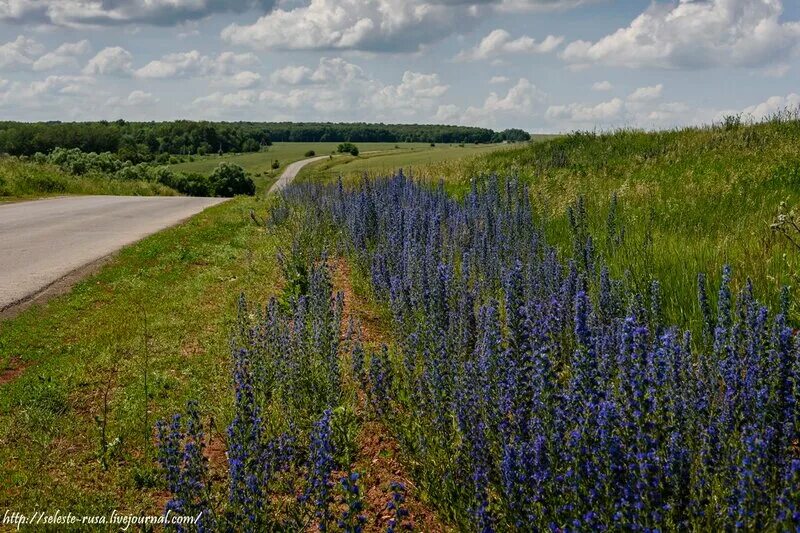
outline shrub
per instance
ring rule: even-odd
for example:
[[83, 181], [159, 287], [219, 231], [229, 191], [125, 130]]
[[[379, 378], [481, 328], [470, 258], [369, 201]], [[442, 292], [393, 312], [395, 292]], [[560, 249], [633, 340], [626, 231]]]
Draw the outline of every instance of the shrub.
[[312, 157], [316, 155], [314, 150], [308, 150], [308, 151], [304, 153], [305, 157]]
[[358, 148], [354, 144], [349, 142], [345, 142], [338, 145], [337, 152], [342, 153], [349, 153], [354, 156], [358, 156], [359, 152]]
[[278, 160], [274, 160], [272, 164], [271, 163], [271, 168], [274, 170], [280, 168], [280, 164]]
[[215, 196], [224, 197], [230, 197], [238, 195], [255, 195], [255, 185], [251, 178], [247, 176], [243, 168], [237, 165], [229, 163], [221, 163], [212, 173], [209, 178], [211, 191]]

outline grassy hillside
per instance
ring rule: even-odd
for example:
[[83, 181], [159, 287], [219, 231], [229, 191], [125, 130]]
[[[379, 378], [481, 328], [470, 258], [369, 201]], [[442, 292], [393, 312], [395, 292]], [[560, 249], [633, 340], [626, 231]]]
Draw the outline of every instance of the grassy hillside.
[[[337, 155], [332, 161], [315, 164], [312, 171], [304, 170], [302, 175], [320, 178], [338, 177], [339, 173], [360, 172], [367, 170], [389, 172], [395, 168], [429, 164], [449, 160], [456, 160], [467, 156], [485, 152], [504, 145], [442, 145], [431, 146], [425, 143], [355, 143], [361, 152], [358, 157]], [[307, 152], [314, 151], [316, 155], [334, 154], [340, 143], [334, 142], [310, 143], [303, 142], [291, 143], [275, 143], [267, 150], [255, 153], [215, 155], [198, 158], [191, 162], [185, 162], [171, 166], [175, 171], [192, 172], [208, 174], [222, 162], [234, 163], [241, 166], [253, 176], [259, 190], [264, 190], [275, 181], [289, 163], [305, 158]], [[277, 160], [279, 165], [277, 169], [272, 169], [272, 163]]]
[[439, 164], [458, 161], [467, 158], [500, 150], [509, 146], [501, 144], [475, 145], [410, 145], [404, 144], [395, 149], [383, 150], [367, 144], [357, 158], [348, 155], [317, 163], [303, 169], [300, 174], [301, 178], [309, 180], [334, 180], [341, 176], [360, 176], [365, 173], [372, 175], [385, 175], [399, 168], [411, 173], [423, 172]]
[[[550, 219], [547, 227], [554, 240], [568, 246], [571, 231], [566, 214], [568, 206], [580, 196], [585, 198], [596, 246], [607, 255], [614, 275], [625, 275], [643, 287], [652, 277], [661, 280], [668, 310], [675, 321], [697, 316], [695, 281], [698, 272], [708, 272], [713, 283], [718, 283], [721, 266], [727, 263], [734, 268], [734, 281], [741, 284], [746, 277], [752, 277], [758, 293], [775, 303], [780, 285], [798, 285], [800, 257], [782, 236], [769, 229], [782, 201], [795, 206], [800, 198], [800, 121], [777, 120], [755, 125], [654, 132], [622, 131], [601, 135], [579, 134], [493, 153], [445, 169], [450, 189], [459, 194], [468, 189], [470, 176], [496, 172], [502, 175], [515, 175], [531, 185], [536, 205]], [[607, 221], [615, 193], [618, 200], [616, 229], [624, 231], [624, 239], [619, 247], [607, 238]]]
[[0, 202], [13, 199], [59, 195], [85, 194], [142, 195], [176, 195], [175, 191], [162, 185], [143, 181], [116, 180], [97, 175], [85, 176], [78, 176], [67, 173], [54, 166], [23, 161], [12, 157], [0, 158]]

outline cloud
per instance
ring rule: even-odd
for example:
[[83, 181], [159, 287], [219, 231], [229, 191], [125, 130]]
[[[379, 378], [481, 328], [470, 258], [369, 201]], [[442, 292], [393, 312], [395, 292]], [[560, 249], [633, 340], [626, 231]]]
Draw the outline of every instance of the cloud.
[[449, 85], [443, 84], [437, 74], [426, 74], [409, 71], [405, 71], [400, 84], [386, 86], [369, 97], [369, 101], [372, 108], [380, 110], [394, 109], [413, 114], [419, 109], [430, 108], [436, 100], [447, 92]]
[[242, 71], [235, 74], [218, 78], [215, 83], [219, 85], [228, 85], [241, 89], [250, 88], [260, 83], [261, 81], [261, 75], [255, 72], [249, 71]]
[[88, 40], [82, 40], [74, 43], [64, 43], [51, 52], [44, 54], [35, 61], [32, 66], [33, 70], [39, 71], [50, 70], [62, 67], [77, 67], [77, 58], [90, 52], [91, 47]]
[[[546, 11], [570, 9], [579, 6], [595, 2], [597, 0], [502, 0], [497, 3], [497, 11], [506, 12]], [[486, 2], [489, 3], [494, 3], [496, 2]]]
[[271, 80], [274, 84], [293, 85], [334, 83], [348, 83], [358, 80], [366, 80], [367, 76], [360, 67], [341, 58], [332, 58], [322, 57], [314, 70], [306, 66], [292, 65], [277, 70], [271, 76]]
[[677, 3], [655, 3], [628, 25], [594, 42], [580, 40], [570, 43], [562, 53], [563, 59], [575, 65], [599, 64], [628, 67], [685, 68], [701, 68], [721, 66], [752, 67], [778, 62], [794, 55], [800, 44], [800, 22], [785, 22], [781, 20], [782, 0], [681, 0]]
[[462, 112], [460, 108], [451, 104], [440, 105], [435, 116], [436, 120], [445, 122], [492, 127], [497, 125], [499, 121], [513, 117], [514, 121], [518, 124], [520, 120], [531, 119], [537, 115], [538, 104], [544, 101], [546, 94], [525, 78], [520, 78], [515, 85], [508, 89], [504, 96], [493, 91], [488, 95], [481, 106], [469, 106]]
[[133, 58], [132, 54], [123, 48], [118, 46], [105, 48], [92, 58], [83, 69], [83, 73], [89, 75], [113, 75], [130, 74], [132, 71], [131, 67]]
[[124, 98], [116, 97], [112, 97], [107, 100], [106, 105], [109, 106], [137, 107], [159, 103], [159, 99], [151, 93], [140, 90], [134, 90], [128, 94], [128, 96]]
[[136, 76], [142, 78], [171, 78], [201, 76], [230, 76], [240, 72], [242, 67], [253, 65], [259, 62], [256, 56], [250, 53], [238, 54], [230, 52], [224, 52], [215, 57], [203, 55], [196, 50], [187, 52], [167, 54], [160, 59], [152, 61], [134, 72]]
[[216, 13], [241, 13], [252, 10], [268, 12], [275, 6], [275, 0], [0, 0], [0, 21], [12, 23], [23, 23], [46, 24], [70, 27], [97, 26], [115, 26], [131, 24], [147, 24], [161, 26], [172, 26], [186, 21], [202, 19]]
[[659, 84], [655, 86], [643, 87], [637, 89], [628, 96], [628, 100], [634, 102], [643, 102], [655, 100], [660, 98], [663, 90], [663, 84]]
[[714, 112], [710, 110], [692, 108], [684, 102], [662, 102], [663, 84], [638, 88], [624, 99], [618, 97], [597, 103], [588, 103], [578, 102], [567, 104], [551, 105], [545, 113], [545, 119], [563, 129], [629, 126], [651, 128], [660, 128], [677, 125], [698, 124], [714, 119]]
[[29, 67], [35, 62], [35, 58], [44, 53], [45, 47], [34, 40], [24, 36], [20, 35], [13, 41], [0, 45], [0, 68], [6, 69], [24, 67]]
[[595, 91], [609, 91], [613, 89], [613, 85], [608, 81], [599, 81], [601, 82], [596, 82], [592, 85], [592, 89]]
[[455, 58], [460, 61], [475, 61], [495, 58], [502, 55], [519, 53], [540, 54], [552, 52], [563, 42], [564, 38], [548, 35], [543, 41], [539, 42], [529, 36], [523, 36], [512, 40], [510, 33], [502, 29], [495, 29], [482, 39], [479, 44], [470, 50], [461, 51]]
[[302, 116], [319, 120], [338, 119], [355, 120], [397, 120], [399, 116], [418, 120], [432, 115], [441, 98], [450, 87], [441, 81], [437, 74], [405, 71], [397, 84], [388, 84], [367, 75], [360, 67], [341, 58], [322, 57], [314, 68], [298, 65], [291, 65], [274, 72], [270, 77], [273, 86], [260, 92], [245, 90], [228, 93], [219, 91], [195, 100], [192, 106], [195, 111], [211, 116], [221, 116], [228, 110], [260, 109], [269, 110], [271, 117], [283, 111], [290, 111], [296, 116]]
[[510, 80], [508, 77], [504, 76], [493, 76], [489, 81], [490, 84], [504, 84], [509, 82]]
[[252, 90], [241, 90], [231, 93], [216, 92], [207, 96], [198, 98], [193, 101], [194, 106], [202, 107], [211, 106], [229, 108], [237, 108], [250, 107], [258, 101], [259, 96], [257, 92]]
[[292, 65], [276, 70], [270, 77], [272, 83], [276, 84], [297, 85], [305, 81], [309, 80], [313, 72], [310, 68], [303, 66], [293, 66]]
[[796, 93], [791, 93], [786, 96], [774, 96], [758, 104], [747, 107], [742, 111], [743, 115], [750, 117], [756, 120], [760, 120], [768, 117], [780, 111], [788, 109], [795, 109], [800, 108], [800, 95]]
[[311, 0], [310, 4], [287, 9], [279, 8], [263, 16], [251, 24], [232, 24], [223, 30], [221, 36], [227, 42], [260, 50], [319, 50], [345, 49], [374, 51], [417, 51], [420, 46], [440, 40], [453, 33], [467, 30], [479, 21], [481, 12], [479, 2], [428, 3], [420, 0]]
[[60, 107], [68, 106], [67, 101], [79, 97], [91, 97], [95, 92], [92, 86], [95, 82], [93, 78], [86, 76], [69, 76], [51, 75], [43, 79], [33, 81], [29, 83], [17, 82], [10, 82], [0, 83], [0, 107], [11, 107], [15, 109], [23, 109], [40, 108], [49, 106]]
[[545, 113], [545, 117], [550, 120], [559, 121], [564, 121], [576, 123], [589, 123], [606, 122], [620, 118], [624, 109], [624, 103], [622, 99], [618, 98], [612, 100], [593, 105], [580, 103], [574, 103], [566, 105], [553, 105], [548, 108]]

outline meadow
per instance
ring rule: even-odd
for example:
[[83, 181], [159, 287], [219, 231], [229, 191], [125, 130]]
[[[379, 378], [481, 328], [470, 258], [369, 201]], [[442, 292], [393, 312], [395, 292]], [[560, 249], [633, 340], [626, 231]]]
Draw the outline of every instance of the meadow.
[[406, 172], [414, 176], [416, 172], [424, 172], [438, 164], [447, 162], [452, 163], [505, 149], [511, 146], [500, 144], [478, 145], [424, 145], [416, 146], [398, 145], [398, 149], [382, 150], [368, 145], [357, 157], [346, 155], [310, 165], [299, 172], [298, 180], [318, 182], [335, 182], [340, 176], [346, 181], [351, 181], [365, 176], [387, 176], [401, 168]]
[[[581, 133], [517, 146], [468, 148], [474, 152], [461, 158], [458, 145], [361, 151], [360, 158], [338, 157], [310, 170], [280, 196], [233, 199], [181, 225], [139, 242], [70, 293], [0, 324], [0, 476], [12, 482], [0, 490], [0, 506], [58, 505], [74, 511], [199, 514], [201, 530], [290, 531], [687, 531], [794, 531], [800, 523], [800, 350], [794, 281], [799, 251], [770, 227], [781, 201], [796, 205], [800, 122], [784, 115], [766, 123], [658, 132]], [[274, 153], [206, 157], [191, 166], [250, 157], [248, 171], [263, 174], [280, 147]], [[414, 180], [399, 172], [384, 173], [387, 164], [414, 170]]]
[[[204, 529], [235, 527], [255, 531], [396, 530], [411, 524], [387, 492], [400, 490], [404, 501], [407, 484], [392, 478], [387, 489], [360, 455], [359, 435], [373, 431], [394, 442], [416, 491], [447, 526], [460, 531], [577, 530], [717, 531], [726, 529], [784, 531], [799, 525], [800, 349], [788, 320], [789, 294], [774, 312], [760, 304], [749, 285], [733, 291], [729, 266], [715, 287], [701, 277], [697, 285], [702, 327], [698, 336], [665, 318], [661, 284], [653, 280], [644, 292], [611, 274], [604, 256], [593, 247], [583, 205], [573, 207], [573, 254], [566, 255], [550, 245], [534, 215], [528, 189], [512, 180], [476, 180], [461, 201], [398, 174], [390, 179], [363, 180], [356, 186], [296, 184], [269, 210], [271, 224], [297, 228], [282, 264], [287, 286], [265, 305], [241, 298], [232, 339], [233, 414], [228, 429], [228, 498], [214, 500], [209, 485], [201, 402], [158, 424], [159, 459], [171, 493], [168, 510], [204, 517]], [[352, 309], [355, 294], [371, 304], [374, 313], [362, 320]], [[381, 507], [369, 496], [377, 490], [389, 523], [380, 524]], [[349, 273], [351, 287], [334, 286], [343, 269]]]
[[[536, 216], [541, 220], [551, 244], [570, 252], [572, 232], [568, 209], [581, 197], [595, 248], [607, 258], [610, 271], [615, 277], [626, 278], [642, 292], [653, 279], [662, 282], [665, 311], [672, 322], [699, 326], [700, 311], [696, 297], [696, 274], [705, 272], [712, 284], [719, 284], [723, 265], [732, 265], [734, 287], [741, 287], [749, 277], [758, 296], [775, 307], [782, 287], [789, 286], [796, 297], [800, 264], [795, 247], [782, 235], [771, 229], [783, 201], [790, 209], [800, 203], [800, 153], [797, 148], [800, 137], [800, 123], [791, 116], [779, 116], [767, 122], [749, 125], [734, 121], [728, 125], [657, 132], [623, 131], [593, 134], [577, 133], [543, 142], [514, 147], [479, 157], [442, 163], [421, 175], [435, 182], [442, 178], [449, 193], [462, 198], [469, 190], [471, 179], [486, 175], [513, 176], [530, 188]], [[796, 318], [799, 312], [793, 306], [791, 315]]]
[[[259, 152], [243, 154], [227, 154], [196, 157], [194, 161], [176, 164], [170, 167], [178, 171], [208, 174], [222, 162], [228, 162], [241, 166], [252, 175], [259, 191], [266, 190], [280, 175], [289, 163], [305, 158], [305, 154], [312, 150], [316, 155], [332, 155], [331, 160], [318, 163], [301, 171], [300, 177], [313, 175], [315, 179], [322, 174], [335, 179], [340, 173], [382, 170], [390, 171], [399, 165], [425, 165], [436, 161], [455, 160], [493, 150], [504, 145], [440, 145], [432, 146], [428, 143], [377, 143], [373, 142], [355, 143], [360, 150], [359, 157], [337, 154], [338, 142], [288, 142], [277, 143]], [[274, 161], [278, 161], [278, 168], [272, 168]]]

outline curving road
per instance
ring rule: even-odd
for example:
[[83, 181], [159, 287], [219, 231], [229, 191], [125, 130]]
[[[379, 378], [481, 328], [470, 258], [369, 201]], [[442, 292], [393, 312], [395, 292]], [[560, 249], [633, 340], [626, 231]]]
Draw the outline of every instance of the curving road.
[[317, 161], [328, 158], [328, 155], [324, 155], [301, 160], [288, 165], [280, 177], [271, 187], [268, 192], [268, 194], [281, 191], [289, 185], [303, 167]]
[[80, 196], [29, 201], [0, 206], [0, 315], [24, 302], [37, 298], [48, 288], [88, 265], [148, 235], [175, 224], [207, 208], [226, 200], [217, 198]]

